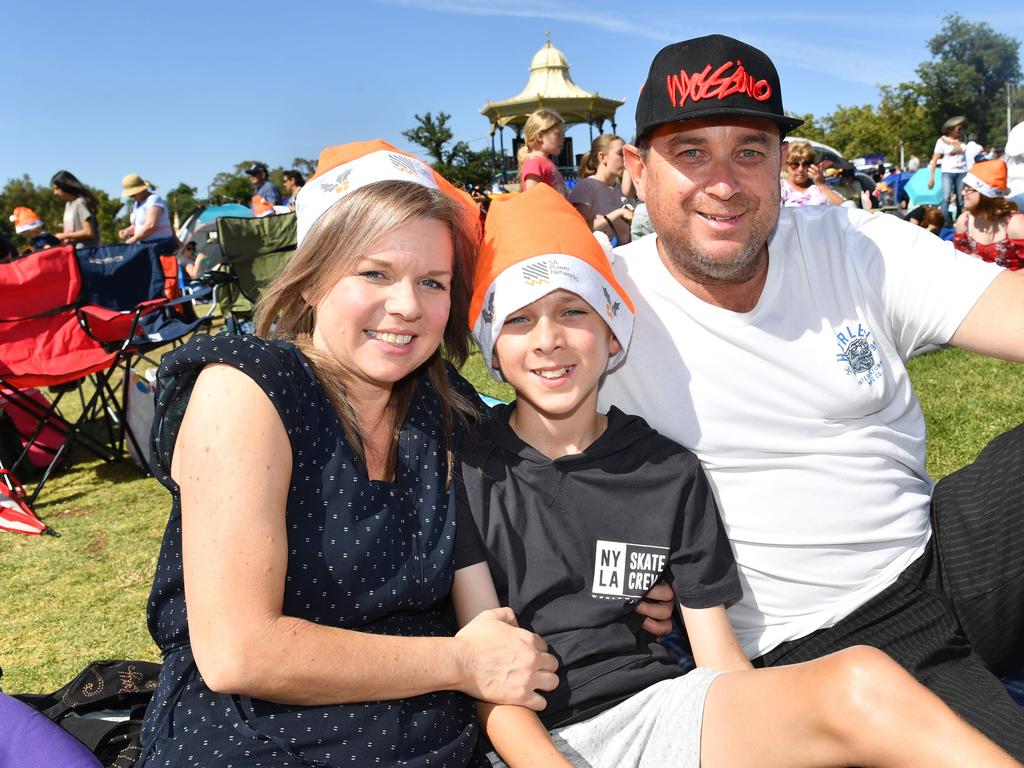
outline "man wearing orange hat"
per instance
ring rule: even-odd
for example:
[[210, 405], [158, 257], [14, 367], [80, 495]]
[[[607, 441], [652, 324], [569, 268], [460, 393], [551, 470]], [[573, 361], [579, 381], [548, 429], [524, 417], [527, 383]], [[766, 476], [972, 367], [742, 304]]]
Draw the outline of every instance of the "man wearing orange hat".
[[606, 376], [599, 403], [643, 415], [653, 427], [696, 452], [708, 472], [738, 563], [745, 596], [728, 611], [744, 651], [759, 664], [774, 665], [810, 659], [853, 644], [874, 645], [889, 653], [968, 720], [1019, 759], [1024, 758], [1024, 715], [994, 674], [1024, 667], [1024, 484], [1024, 426], [1005, 434], [970, 467], [934, 487], [925, 469], [925, 424], [904, 361], [925, 344], [948, 344], [1011, 360], [1024, 361], [1024, 277], [955, 253], [950, 246], [896, 219], [840, 207], [779, 210], [778, 175], [786, 154], [780, 140], [801, 122], [785, 115], [776, 67], [763, 52], [732, 38], [715, 35], [670, 45], [656, 56], [636, 108], [637, 145], [626, 147], [626, 166], [648, 208], [657, 235], [619, 249], [615, 274], [638, 305], [634, 339], [624, 365]]
[[60, 241], [52, 235], [45, 231], [43, 222], [39, 216], [28, 207], [19, 206], [15, 208], [9, 219], [15, 226], [15, 232], [30, 242], [32, 251], [42, 250], [60, 245]]

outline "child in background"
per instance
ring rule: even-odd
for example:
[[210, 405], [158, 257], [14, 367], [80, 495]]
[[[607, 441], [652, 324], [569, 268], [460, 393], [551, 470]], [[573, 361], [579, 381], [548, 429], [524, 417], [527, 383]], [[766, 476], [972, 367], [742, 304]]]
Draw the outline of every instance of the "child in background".
[[564, 197], [568, 197], [568, 189], [562, 176], [552, 158], [557, 158], [562, 151], [565, 125], [563, 118], [555, 111], [541, 108], [535, 111], [530, 115], [524, 126], [524, 142], [517, 154], [520, 167], [519, 176], [523, 191], [527, 190], [539, 184], [545, 184], [553, 188]]
[[60, 245], [60, 241], [52, 235], [45, 231], [44, 224], [40, 217], [28, 207], [19, 206], [14, 209], [13, 214], [8, 218], [15, 224], [15, 232], [25, 238], [31, 245], [31, 252], [43, 250]]
[[[625, 357], [635, 307], [614, 278], [608, 258], [570, 203], [542, 184], [522, 194], [492, 203], [477, 267], [469, 321], [491, 372], [516, 389], [515, 403], [497, 408], [463, 444], [455, 475], [458, 515], [453, 600], [460, 624], [486, 609], [510, 606], [521, 625], [541, 635], [559, 661], [557, 689], [535, 697], [547, 705], [539, 714], [525, 707], [478, 704], [484, 728], [501, 760], [512, 766], [801, 766], [1018, 765], [880, 651], [858, 647], [804, 664], [755, 670], [741, 652], [724, 607], [742, 594], [732, 553], [705, 474], [693, 453], [653, 431], [643, 420], [612, 408], [607, 415], [596, 411], [598, 383], [605, 370]], [[698, 668], [686, 674], [642, 627], [632, 608], [660, 578], [674, 585]]]

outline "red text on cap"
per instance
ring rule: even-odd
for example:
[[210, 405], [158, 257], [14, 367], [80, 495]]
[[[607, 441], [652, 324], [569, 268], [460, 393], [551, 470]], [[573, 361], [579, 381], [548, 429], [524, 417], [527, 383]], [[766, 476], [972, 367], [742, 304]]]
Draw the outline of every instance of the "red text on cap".
[[[668, 95], [673, 107], [682, 107], [688, 98], [693, 102], [712, 98], [723, 99], [736, 93], [743, 93], [758, 101], [765, 101], [773, 95], [771, 86], [766, 79], [757, 80], [743, 68], [741, 60], [725, 62], [712, 72], [710, 63], [702, 70], [688, 75], [683, 69], [677, 74], [666, 75], [666, 84]], [[735, 66], [735, 70], [730, 75], [729, 70]]]

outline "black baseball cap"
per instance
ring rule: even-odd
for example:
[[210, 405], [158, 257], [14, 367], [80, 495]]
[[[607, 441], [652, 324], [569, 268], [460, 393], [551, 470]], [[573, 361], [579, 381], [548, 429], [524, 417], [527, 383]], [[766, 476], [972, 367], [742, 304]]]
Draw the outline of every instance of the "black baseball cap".
[[734, 38], [716, 34], [675, 43], [665, 47], [654, 58], [636, 106], [636, 133], [637, 139], [660, 125], [687, 119], [720, 115], [743, 115], [770, 119], [778, 125], [782, 136], [803, 124], [802, 120], [785, 116], [778, 74], [772, 60], [761, 51]]
[[256, 175], [260, 173], [267, 175], [269, 175], [268, 169], [266, 165], [262, 163], [255, 163], [245, 170], [246, 175]]

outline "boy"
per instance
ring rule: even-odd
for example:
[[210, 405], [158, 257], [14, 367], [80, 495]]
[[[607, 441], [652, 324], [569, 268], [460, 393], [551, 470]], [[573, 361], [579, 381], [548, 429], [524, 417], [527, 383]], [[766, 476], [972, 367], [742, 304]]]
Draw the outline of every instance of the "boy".
[[[453, 602], [461, 625], [483, 610], [507, 604], [523, 626], [541, 635], [559, 661], [559, 682], [540, 716], [526, 708], [480, 704], [481, 718], [494, 748], [509, 765], [663, 766], [734, 765], [908, 765], [912, 758], [930, 764], [1016, 765], [882, 654], [870, 649], [854, 649], [803, 665], [754, 671], [740, 649], [723, 607], [741, 594], [733, 556], [705, 476], [694, 454], [612, 407], [607, 416], [596, 412], [598, 382], [607, 367], [619, 363], [629, 343], [634, 307], [613, 276], [608, 259], [572, 206], [550, 187], [540, 185], [491, 207], [477, 268], [470, 318], [486, 364], [517, 391], [515, 404], [498, 408], [463, 445], [455, 476], [459, 513]], [[686, 675], [642, 627], [632, 607], [660, 577], [673, 583], [699, 668]]]
[[43, 222], [37, 214], [28, 207], [20, 206], [14, 209], [13, 214], [8, 218], [14, 223], [16, 233], [24, 237], [31, 245], [31, 252], [43, 250], [60, 245], [60, 241], [52, 235], [45, 231]]

